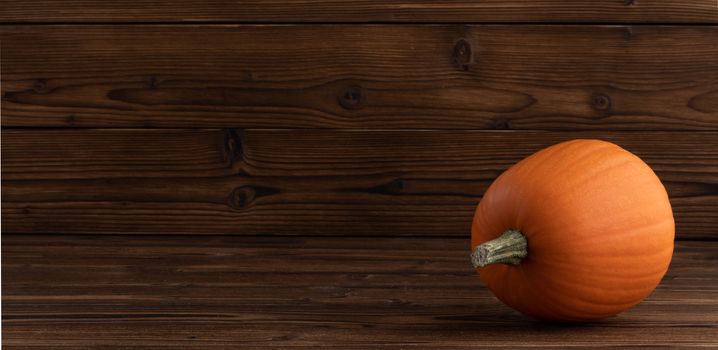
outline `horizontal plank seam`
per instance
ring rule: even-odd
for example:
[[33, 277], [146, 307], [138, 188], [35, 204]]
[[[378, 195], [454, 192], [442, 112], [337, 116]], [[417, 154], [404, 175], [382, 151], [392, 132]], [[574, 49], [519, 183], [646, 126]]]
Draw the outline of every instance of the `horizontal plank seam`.
[[45, 126], [2, 126], [0, 130], [25, 131], [56, 131], [60, 132], [67, 131], [102, 131], [106, 130], [110, 131], [130, 130], [134, 131], [145, 130], [169, 130], [176, 131], [180, 130], [195, 131], [211, 131], [231, 129], [246, 131], [270, 131], [316, 131], [353, 132], [375, 131], [388, 132], [475, 132], [498, 133], [523, 133], [527, 132], [550, 133], [595, 133], [597, 132], [635, 134], [644, 133], [652, 133], [656, 134], [665, 133], [680, 133], [703, 134], [710, 134], [718, 132], [718, 123], [715, 129], [701, 129], [697, 130], [677, 129], [598, 129], [594, 130], [590, 129], [506, 129], [452, 128], [439, 129], [435, 128], [404, 128], [398, 129], [376, 128], [257, 128], [254, 127], [246, 128], [228, 126], [216, 127], [209, 126], [195, 127], [180, 126], [174, 127], [161, 126], [163, 127], [125, 126], [79, 127], [75, 126], [69, 127]]
[[508, 25], [555, 26], [607, 26], [620, 25], [643, 26], [703, 26], [714, 27], [718, 26], [718, 15], [716, 20], [712, 22], [670, 22], [660, 21], [630, 22], [624, 21], [582, 22], [570, 21], [562, 22], [508, 21], [504, 22], [500, 21], [459, 21], [455, 22], [439, 21], [372, 21], [342, 22], [320, 21], [209, 21], [121, 21], [114, 22], [107, 21], [0, 21], [0, 26], [62, 26], [66, 25], [77, 26], [98, 26], [102, 25], [115, 26], [184, 25], [182, 26], [213, 25], [244, 25], [248, 26], [257, 25], [291, 25], [302, 26], [325, 25], [395, 25], [399, 26], [422, 25], [432, 26], [437, 25], [499, 25], [504, 26]]
[[[107, 233], [58, 233], [36, 232], [23, 233], [11, 232], [3, 232], [2, 236], [47, 236], [70, 237], [147, 237], [171, 240], [172, 238], [187, 237], [196, 237], [200, 238], [220, 237], [257, 238], [261, 237], [270, 238], [331, 238], [364, 239], [387, 238], [395, 238], [399, 239], [403, 238], [435, 240], [464, 240], [468, 242], [471, 234], [467, 233], [465, 237], [450, 235], [377, 235], [365, 234], [359, 235], [355, 234], [337, 235], [318, 235], [304, 234], [300, 235], [282, 234], [272, 235], [274, 234], [224, 234], [220, 233], [214, 234], [163, 234], [139, 233], [135, 234]], [[682, 238], [680, 237], [675, 239], [676, 242], [718, 242], [718, 237], [699, 238], [695, 237], [688, 237]]]

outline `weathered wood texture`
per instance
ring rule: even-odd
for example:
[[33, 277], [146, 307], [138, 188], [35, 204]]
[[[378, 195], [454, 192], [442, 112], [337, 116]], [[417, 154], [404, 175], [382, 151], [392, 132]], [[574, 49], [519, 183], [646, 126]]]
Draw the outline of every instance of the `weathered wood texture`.
[[406, 0], [359, 0], [350, 2], [338, 0], [250, 0], [236, 1], [214, 0], [205, 1], [135, 0], [104, 1], [100, 0], [32, 0], [21, 1], [3, 0], [0, 4], [0, 22], [139, 22], [143, 21], [164, 22], [215, 21], [272, 22], [368, 22], [377, 21], [400, 22], [609, 22], [718, 23], [718, 4], [713, 0], [653, 0], [649, 1], [621, 0], [600, 1], [584, 0], [559, 1], [551, 0], [486, 0], [476, 1], [462, 0], [440, 1]]
[[64, 236], [12, 236], [3, 236], [2, 257], [3, 281], [3, 345], [9, 348], [174, 348], [281, 347], [352, 346], [358, 348], [385, 346], [408, 348], [479, 347], [530, 348], [644, 346], [718, 346], [718, 242], [679, 242], [670, 270], [657, 290], [638, 306], [612, 319], [576, 326], [541, 324], [513, 311], [491, 296], [468, 263], [468, 239], [248, 237]]
[[409, 131], [265, 130], [95, 129], [73, 130], [2, 130], [2, 215], [4, 231], [22, 233], [161, 233], [329, 235], [404, 235], [467, 236], [476, 203], [492, 180], [513, 163], [548, 145], [573, 138], [598, 138], [613, 141], [642, 157], [657, 173], [667, 187], [674, 208], [679, 239], [716, 239], [718, 224], [718, 132], [647, 132]]
[[68, 26], [0, 26], [2, 44], [2, 126], [101, 127], [229, 127], [329, 128], [552, 129], [718, 130], [718, 26], [650, 26], [404, 25], [340, 25], [270, 26], [202, 25]]

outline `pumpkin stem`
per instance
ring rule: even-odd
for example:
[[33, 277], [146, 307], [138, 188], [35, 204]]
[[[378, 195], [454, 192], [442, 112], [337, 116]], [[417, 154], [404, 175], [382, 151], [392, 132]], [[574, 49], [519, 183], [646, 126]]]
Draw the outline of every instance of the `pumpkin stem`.
[[500, 237], [484, 243], [477, 246], [470, 255], [472, 264], [474, 268], [483, 267], [492, 264], [497, 264], [502, 263], [518, 265], [527, 255], [527, 241], [525, 236], [518, 230], [510, 229], [503, 233]]

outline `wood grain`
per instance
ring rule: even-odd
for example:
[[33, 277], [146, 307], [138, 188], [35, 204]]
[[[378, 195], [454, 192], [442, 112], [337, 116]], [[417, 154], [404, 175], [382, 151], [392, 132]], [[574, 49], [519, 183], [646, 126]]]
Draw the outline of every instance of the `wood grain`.
[[679, 239], [715, 239], [718, 228], [718, 132], [622, 132], [406, 131], [267, 130], [199, 129], [190, 130], [142, 129], [83, 129], [79, 130], [2, 130], [2, 218], [5, 232], [30, 233], [104, 233], [265, 234], [467, 236], [474, 209], [485, 189], [501, 172], [519, 160], [548, 145], [573, 138], [598, 138], [613, 141], [643, 158], [654, 169], [667, 187], [676, 217]]
[[349, 2], [333, 0], [310, 1], [302, 0], [184, 1], [156, 0], [123, 0], [108, 2], [100, 0], [41, 0], [19, 1], [1, 0], [0, 21], [33, 23], [54, 22], [174, 22], [211, 21], [268, 22], [369, 22], [377, 21], [396, 22], [584, 22], [718, 23], [718, 6], [713, 0], [674, 0], [628, 1], [622, 0], [600, 1], [582, 0], [562, 1], [540, 0], [529, 1], [515, 0], [489, 0], [475, 1], [461, 0], [439, 1], [403, 0], [358, 0]]
[[638, 306], [612, 319], [575, 326], [534, 322], [503, 305], [484, 288], [468, 262], [468, 239], [386, 238], [228, 237], [146, 236], [3, 236], [2, 252], [3, 286], [3, 344], [9, 348], [147, 348], [308, 347], [347, 347], [445, 348], [454, 347], [509, 348], [600, 347], [717, 346], [718, 302], [718, 242], [679, 242], [670, 270], [657, 290]]
[[394, 25], [118, 25], [0, 26], [3, 45], [2, 76], [2, 126], [71, 127], [375, 128], [617, 130], [718, 130], [718, 26], [668, 26]]

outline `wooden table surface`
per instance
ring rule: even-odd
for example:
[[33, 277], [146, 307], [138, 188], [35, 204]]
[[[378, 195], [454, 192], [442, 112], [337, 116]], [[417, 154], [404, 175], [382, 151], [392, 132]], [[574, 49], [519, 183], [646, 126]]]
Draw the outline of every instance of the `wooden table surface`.
[[616, 317], [592, 323], [568, 325], [534, 321], [503, 305], [483, 286], [468, 262], [468, 241], [464, 239], [408, 238], [161, 236], [31, 236], [11, 235], [3, 237], [3, 344], [16, 348], [190, 348], [198, 349], [259, 346], [296, 348], [337, 347], [369, 348], [379, 346], [403, 348], [496, 348], [615, 347], [703, 346], [718, 347], [718, 242], [678, 242], [669, 272], [654, 293], [636, 307]]

